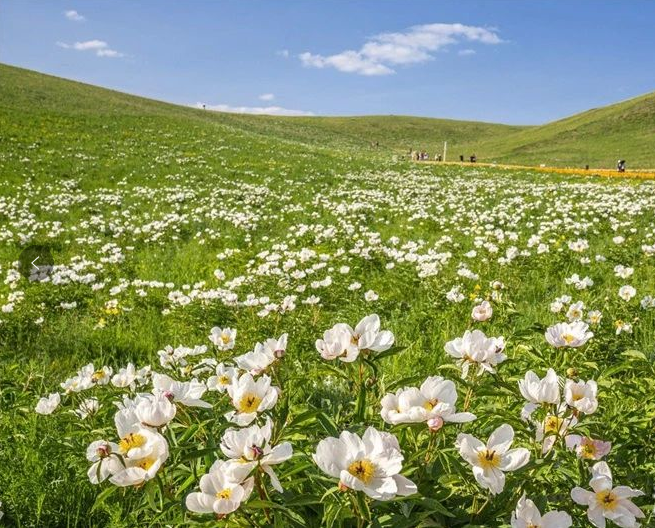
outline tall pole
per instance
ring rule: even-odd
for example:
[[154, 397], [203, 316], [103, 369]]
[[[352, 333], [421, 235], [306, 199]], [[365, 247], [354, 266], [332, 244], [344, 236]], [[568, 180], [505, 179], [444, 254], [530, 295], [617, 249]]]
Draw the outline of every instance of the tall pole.
[[447, 146], [447, 141], [444, 142], [443, 157], [443, 161], [446, 162]]

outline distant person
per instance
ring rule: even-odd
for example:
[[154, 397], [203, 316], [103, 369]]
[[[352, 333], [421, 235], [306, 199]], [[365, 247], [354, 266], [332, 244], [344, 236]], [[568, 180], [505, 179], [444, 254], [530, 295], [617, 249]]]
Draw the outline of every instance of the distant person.
[[590, 167], [589, 164], [586, 164], [585, 166], [585, 170], [589, 170]]
[[203, 110], [205, 110], [206, 109], [206, 105], [204, 103], [202, 106]]
[[460, 153], [459, 158], [460, 162], [464, 162], [464, 155], [461, 155]]
[[477, 162], [477, 158], [475, 154], [470, 156], [470, 161], [471, 163], [475, 163]]
[[626, 161], [621, 159], [617, 161], [617, 171], [620, 172], [625, 172]]

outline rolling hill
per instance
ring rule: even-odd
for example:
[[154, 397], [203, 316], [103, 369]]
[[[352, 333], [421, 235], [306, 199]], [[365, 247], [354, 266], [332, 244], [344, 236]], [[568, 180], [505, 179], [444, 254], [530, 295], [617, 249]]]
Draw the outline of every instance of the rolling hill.
[[441, 152], [444, 140], [449, 142], [449, 158], [475, 153], [480, 161], [567, 166], [613, 167], [619, 157], [627, 159], [629, 168], [655, 167], [655, 92], [606, 107], [591, 110], [541, 126], [514, 126], [477, 122], [404, 116], [310, 117], [258, 116], [207, 111], [147, 99], [6, 65], [0, 65], [0, 124], [5, 131], [15, 130], [29, 115], [38, 120], [40, 126], [47, 126], [48, 120], [54, 117], [60, 118], [59, 127], [65, 122], [112, 118], [119, 119], [127, 128], [141, 123], [156, 126], [157, 120], [183, 121], [189, 126], [197, 126], [211, 134], [217, 125], [224, 131], [263, 137], [322, 152], [347, 150], [352, 156], [361, 153], [370, 156], [372, 143], [379, 142], [379, 154], [403, 154], [410, 148], [425, 149], [432, 154]]

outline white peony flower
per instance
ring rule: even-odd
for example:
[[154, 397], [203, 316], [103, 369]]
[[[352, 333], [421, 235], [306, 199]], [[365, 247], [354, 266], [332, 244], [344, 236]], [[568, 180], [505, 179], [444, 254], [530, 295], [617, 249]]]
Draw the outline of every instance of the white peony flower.
[[427, 378], [419, 388], [406, 388], [398, 389], [395, 394], [386, 394], [381, 401], [381, 416], [385, 422], [394, 425], [402, 423], [417, 423], [433, 421], [430, 427], [435, 428], [437, 424], [441, 425], [445, 422], [460, 423], [468, 422], [477, 419], [475, 415], [467, 412], [457, 413], [455, 407], [457, 396], [455, 385], [452, 381], [437, 376]]
[[218, 391], [223, 393], [233, 382], [238, 376], [238, 370], [233, 367], [228, 367], [223, 364], [225, 363], [219, 363], [215, 369], [215, 375], [210, 376], [206, 381], [206, 385], [209, 391]]
[[258, 413], [271, 409], [277, 401], [278, 395], [277, 387], [271, 386], [271, 378], [264, 374], [255, 381], [250, 373], [245, 373], [233, 382], [233, 384], [227, 387], [227, 391], [236, 410], [225, 414], [226, 419], [241, 426], [247, 426], [256, 418]]
[[592, 469], [592, 477], [589, 483], [593, 491], [589, 491], [577, 486], [571, 490], [571, 498], [578, 504], [588, 507], [587, 516], [591, 524], [599, 528], [605, 528], [607, 518], [622, 528], [636, 528], [640, 525], [637, 519], [644, 518], [644, 513], [629, 499], [644, 495], [642, 491], [636, 490], [626, 486], [613, 487], [611, 470], [605, 462], [597, 462]]
[[636, 290], [633, 286], [629, 285], [624, 285], [619, 289], [618, 294], [620, 298], [627, 302], [631, 300], [636, 294]]
[[572, 519], [568, 513], [561, 511], [550, 511], [542, 516], [538, 509], [532, 500], [526, 498], [525, 493], [518, 501], [515, 511], [512, 513], [511, 522], [511, 528], [569, 528], [572, 524]]
[[291, 458], [293, 452], [291, 444], [286, 441], [272, 448], [270, 444], [272, 429], [272, 421], [268, 418], [265, 425], [261, 427], [255, 424], [243, 429], [227, 429], [221, 440], [221, 450], [230, 459], [225, 464], [234, 472], [238, 472], [248, 475], [257, 465], [270, 476], [272, 486], [281, 493], [283, 489], [276, 474], [271, 466], [279, 464]]
[[224, 351], [234, 349], [237, 333], [237, 329], [227, 328], [222, 329], [219, 327], [213, 327], [209, 336], [209, 339], [219, 350]]
[[593, 337], [593, 332], [588, 331], [588, 325], [582, 321], [578, 321], [573, 323], [559, 323], [548, 328], [545, 334], [545, 338], [549, 344], [557, 348], [562, 347], [579, 347], [584, 345], [587, 341]]
[[199, 486], [201, 491], [189, 493], [185, 502], [188, 510], [198, 513], [214, 513], [220, 518], [238, 509], [241, 504], [249, 498], [254, 485], [254, 478], [250, 477], [245, 480], [239, 479], [231, 470], [225, 461], [217, 460], [211, 467], [208, 473], [201, 477]]
[[248, 371], [254, 376], [263, 372], [279, 358], [285, 354], [287, 343], [288, 334], [284, 333], [279, 339], [269, 339], [262, 343], [257, 343], [253, 351], [234, 358], [235, 362], [240, 369]]
[[532, 371], [528, 371], [525, 375], [524, 379], [518, 382], [519, 388], [522, 395], [527, 401], [533, 404], [540, 404], [544, 403], [551, 404], [558, 404], [560, 401], [560, 393], [557, 375], [553, 369], [549, 368], [545, 377], [541, 379]]
[[489, 320], [492, 317], [493, 311], [491, 304], [487, 301], [483, 301], [482, 303], [474, 307], [472, 311], [472, 317], [475, 321], [482, 322]]
[[377, 500], [389, 500], [398, 495], [407, 496], [416, 493], [417, 489], [414, 483], [400, 474], [403, 458], [396, 437], [388, 433], [378, 431], [369, 426], [361, 438], [356, 434], [344, 430], [338, 438], [330, 437], [320, 441], [312, 458], [320, 469], [330, 476], [339, 479], [340, 486], [363, 492], [368, 496]]
[[509, 449], [513, 441], [514, 435], [513, 428], [507, 423], [497, 428], [491, 435], [486, 444], [471, 435], [460, 433], [457, 438], [456, 445], [461, 455], [473, 468], [473, 473], [478, 483], [493, 494], [498, 494], [505, 488], [505, 472], [517, 470], [527, 464], [530, 457], [529, 451], [524, 448]]
[[60, 404], [61, 398], [59, 393], [51, 393], [48, 397], [44, 397], [40, 398], [35, 408], [35, 412], [39, 414], [46, 415], [50, 415], [58, 406]]
[[575, 382], [571, 380], [566, 380], [565, 387], [565, 400], [568, 405], [576, 410], [585, 414], [593, 414], [596, 410], [598, 406], [597, 393], [597, 386], [596, 382], [592, 380], [585, 382], [583, 381]]
[[495, 366], [507, 359], [503, 352], [505, 344], [503, 337], [487, 337], [482, 331], [478, 330], [468, 331], [467, 329], [463, 337], [447, 342], [444, 348], [446, 352], [453, 357], [457, 359], [462, 371], [463, 379], [467, 376], [470, 365], [478, 365], [478, 370], [477, 375], [481, 375], [484, 372], [495, 372]]
[[175, 402], [191, 407], [212, 408], [211, 404], [200, 399], [207, 390], [207, 386], [196, 379], [193, 379], [189, 382], [183, 382], [177, 381], [164, 374], [155, 373], [152, 380], [154, 392], [159, 392], [168, 398], [170, 398]]
[[122, 470], [123, 466], [119, 458], [119, 447], [116, 443], [100, 440], [91, 443], [87, 448], [86, 457], [92, 464], [87, 473], [89, 479], [92, 484], [98, 484], [104, 481], [110, 476]]
[[162, 393], [158, 393], [153, 395], [142, 395], [137, 399], [139, 400], [134, 409], [134, 413], [141, 423], [145, 426], [157, 428], [167, 425], [176, 415], [176, 407], [166, 395]]

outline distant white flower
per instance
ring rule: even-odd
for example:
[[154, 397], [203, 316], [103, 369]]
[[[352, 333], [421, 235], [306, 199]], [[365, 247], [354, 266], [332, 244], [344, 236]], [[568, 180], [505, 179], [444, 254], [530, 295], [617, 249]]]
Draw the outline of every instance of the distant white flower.
[[51, 393], [48, 397], [44, 397], [40, 398], [35, 408], [35, 412], [39, 414], [46, 415], [50, 415], [58, 406], [60, 404], [61, 398], [59, 393]]
[[472, 311], [472, 318], [476, 321], [481, 322], [489, 320], [492, 317], [493, 311], [491, 304], [487, 301], [483, 301], [482, 303], [474, 307]]
[[191, 407], [212, 408], [211, 404], [201, 399], [207, 389], [206, 385], [193, 378], [190, 382], [183, 382], [177, 381], [166, 375], [154, 373], [152, 380], [154, 391], [162, 394], [177, 403]]
[[526, 498], [525, 493], [518, 501], [515, 511], [512, 513], [511, 524], [511, 528], [569, 528], [572, 524], [572, 519], [568, 513], [561, 511], [550, 511], [542, 516], [538, 509], [532, 500]]
[[614, 322], [616, 329], [616, 335], [620, 335], [622, 333], [626, 333], [630, 334], [633, 332], [633, 328], [631, 323], [626, 322], [619, 320], [618, 320]]
[[588, 325], [582, 321], [578, 321], [573, 323], [559, 323], [548, 328], [545, 334], [545, 338], [549, 344], [557, 348], [562, 347], [579, 347], [584, 345], [587, 341], [593, 337], [593, 332], [588, 331]]
[[566, 315], [569, 320], [569, 322], [573, 322], [578, 321], [582, 319], [584, 314], [584, 309], [585, 307], [583, 301], [578, 301], [578, 302], [571, 304], [568, 310]]
[[222, 329], [219, 327], [213, 327], [209, 336], [209, 339], [219, 350], [224, 351], [234, 349], [237, 333], [237, 329], [227, 328]]
[[628, 267], [626, 267], [622, 265], [618, 265], [614, 267], [614, 271], [616, 276], [623, 279], [627, 279], [631, 276], [632, 276], [634, 272], [634, 268]]
[[372, 302], [378, 300], [379, 296], [376, 292], [372, 290], [368, 290], [364, 295], [364, 299], [368, 302]]
[[460, 433], [457, 438], [456, 445], [462, 457], [472, 466], [474, 475], [478, 483], [493, 494], [499, 494], [505, 487], [505, 472], [517, 470], [528, 463], [530, 456], [528, 449], [522, 448], [510, 449], [514, 436], [513, 428], [506, 423], [497, 428], [490, 436], [486, 444], [469, 434]]
[[602, 313], [597, 310], [593, 310], [588, 313], [587, 323], [592, 324], [592, 325], [596, 325], [600, 323], [602, 318]]
[[587, 516], [591, 524], [599, 528], [605, 528], [607, 518], [622, 528], [636, 528], [640, 525], [636, 519], [645, 517], [644, 513], [629, 499], [644, 495], [642, 491], [636, 490], [626, 486], [618, 486], [613, 489], [612, 475], [609, 466], [604, 462], [597, 462], [592, 469], [592, 477], [589, 483], [593, 491], [589, 491], [577, 486], [571, 490], [571, 498], [578, 504], [588, 507]]
[[629, 285], [624, 285], [619, 289], [618, 294], [624, 301], [630, 301], [636, 294], [636, 290], [633, 286]]
[[459, 303], [463, 301], [466, 297], [461, 293], [461, 289], [459, 286], [455, 286], [449, 290], [446, 295], [446, 299], [450, 302], [455, 303]]
[[413, 482], [399, 474], [402, 469], [403, 457], [396, 437], [389, 433], [379, 431], [369, 426], [361, 438], [356, 434], [344, 430], [338, 438], [331, 437], [321, 440], [317, 446], [313, 459], [320, 469], [333, 478], [339, 478], [339, 486], [359, 491], [374, 499], [383, 501], [390, 500], [398, 495], [407, 496], [416, 493], [417, 489]]

